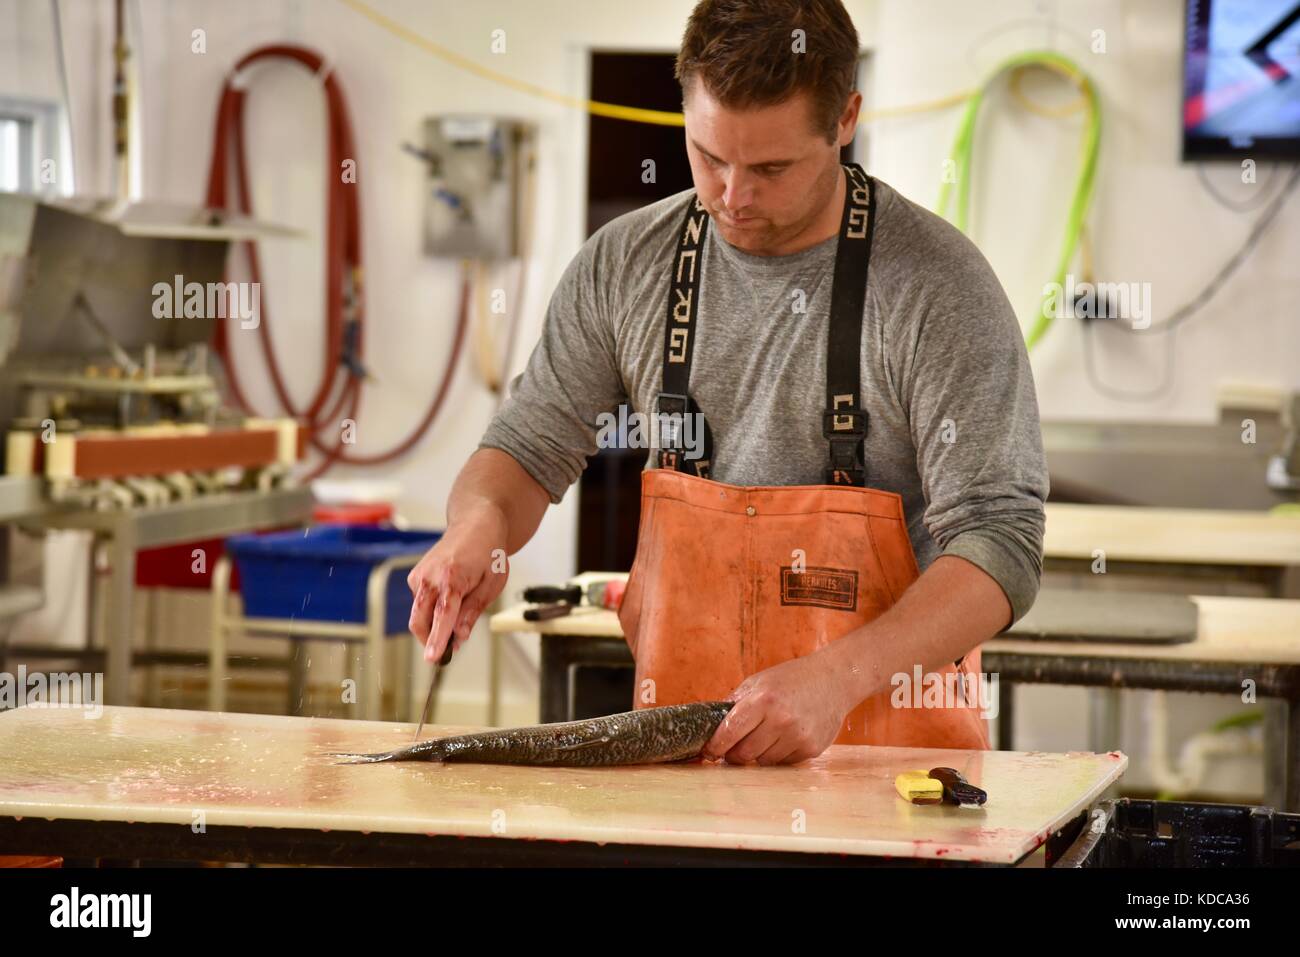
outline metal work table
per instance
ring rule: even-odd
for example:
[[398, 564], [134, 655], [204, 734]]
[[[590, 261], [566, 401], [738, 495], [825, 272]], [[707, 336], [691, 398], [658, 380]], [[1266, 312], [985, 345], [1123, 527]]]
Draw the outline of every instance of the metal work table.
[[[51, 505], [30, 523], [45, 528], [86, 530], [107, 541], [110, 552], [111, 573], [107, 601], [108, 605], [105, 670], [105, 703], [112, 705], [128, 705], [132, 664], [133, 598], [137, 551], [308, 521], [314, 501], [309, 489], [304, 487], [266, 491], [240, 491], [199, 496], [190, 500], [159, 506], [103, 511], [83, 509], [61, 510]], [[59, 649], [60, 657], [77, 657], [77, 650]]]
[[[6, 529], [0, 526], [0, 670], [2, 670], [8, 623], [13, 619], [42, 607], [45, 598], [38, 588], [10, 583], [8, 579]], [[0, 525], [42, 513], [48, 508], [42, 497], [42, 481], [35, 478], [0, 475]]]
[[1044, 571], [1090, 573], [1098, 551], [1104, 552], [1107, 575], [1133, 573], [1171, 577], [1255, 582], [1263, 587], [1271, 597], [1283, 597], [1284, 576], [1289, 568], [1300, 567], [1300, 518], [1245, 511], [1083, 505], [1047, 502], [1046, 509]]
[[[1300, 518], [1255, 511], [1217, 509], [1084, 505], [1048, 502], [1046, 508], [1043, 572], [1071, 574], [1082, 587], [1105, 586], [1110, 579], [1141, 576], [1162, 583], [1155, 587], [1199, 593], [1218, 591], [1224, 583], [1252, 585], [1271, 598], [1297, 597], [1294, 570], [1300, 566]], [[1165, 677], [1168, 666], [1131, 664], [1123, 671], [1128, 677], [1147, 674], [1141, 686], [1103, 679], [1106, 672], [1081, 672], [1057, 661], [1049, 671], [1091, 687], [1088, 746], [1094, 749], [1113, 747], [1119, 741], [1121, 722], [1121, 688], [1129, 687], [1162, 690], [1241, 691], [1229, 674], [1212, 683], [1203, 674], [1197, 686], [1184, 665], [1175, 666], [1175, 678]], [[1287, 739], [1295, 740], [1296, 707], [1286, 714], [1270, 706], [1265, 716], [1266, 748], [1283, 749]], [[1294, 809], [1300, 796], [1285, 787], [1276, 766], [1266, 765], [1266, 793]], [[1002, 699], [1009, 703], [1014, 697], [1013, 680], [1043, 680], [1019, 676], [1033, 673], [1010, 663], [1001, 683]], [[1010, 708], [1000, 721], [1001, 741], [1010, 741]], [[1095, 574], [1094, 561], [1104, 554], [1106, 574]], [[1105, 602], [1118, 592], [1106, 590]], [[1285, 700], [1292, 700], [1292, 695], [1276, 693]], [[1294, 754], [1287, 767], [1294, 767]]]
[[43, 481], [37, 478], [0, 475], [0, 523], [43, 513], [48, 507], [43, 497]]
[[[109, 707], [97, 719], [71, 709], [18, 708], [0, 716], [0, 845], [9, 853], [61, 854], [73, 858], [171, 859], [344, 864], [495, 864], [812, 865], [1017, 864], [1046, 842], [1050, 855], [1073, 840], [1091, 804], [1127, 767], [1125, 755], [1018, 753], [838, 746], [798, 766], [767, 767], [696, 763], [604, 768], [552, 768], [412, 762], [342, 766], [324, 752], [383, 750], [410, 743], [412, 724]], [[895, 794], [894, 776], [904, 769], [953, 766], [990, 793], [982, 809], [910, 805]], [[430, 736], [467, 730], [429, 727]]]

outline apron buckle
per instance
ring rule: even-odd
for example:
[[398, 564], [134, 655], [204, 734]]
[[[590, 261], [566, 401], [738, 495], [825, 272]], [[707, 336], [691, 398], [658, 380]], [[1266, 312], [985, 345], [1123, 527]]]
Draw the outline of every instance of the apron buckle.
[[844, 485], [865, 486], [865, 471], [862, 453], [862, 439], [858, 436], [842, 434], [829, 436], [830, 446], [829, 465], [826, 471], [826, 484], [835, 485]]
[[867, 429], [867, 413], [863, 409], [851, 407], [823, 411], [823, 436], [829, 440], [829, 462], [826, 472], [826, 484], [865, 487], [865, 469], [863, 445]]
[[656, 410], [662, 414], [684, 416], [687, 411], [689, 401], [687, 395], [663, 392], [659, 392], [656, 396]]
[[662, 392], [657, 394], [656, 400], [658, 435], [657, 447], [661, 450], [684, 450], [683, 432], [689, 401], [687, 396]]
[[865, 487], [866, 482], [865, 469], [859, 468], [836, 469], [832, 467], [826, 470], [825, 485], [841, 485], [859, 487]]

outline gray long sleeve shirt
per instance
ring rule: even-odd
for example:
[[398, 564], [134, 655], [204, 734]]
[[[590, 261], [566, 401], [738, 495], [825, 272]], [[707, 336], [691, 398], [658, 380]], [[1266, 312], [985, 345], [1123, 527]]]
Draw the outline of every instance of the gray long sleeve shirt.
[[[918, 564], [924, 570], [939, 554], [960, 555], [998, 581], [1019, 620], [1032, 606], [1040, 582], [1047, 476], [1031, 370], [1019, 325], [1004, 292], [984, 257], [960, 231], [877, 180], [874, 232], [861, 347], [861, 399], [870, 419], [864, 448], [868, 485], [901, 495]], [[506, 451], [559, 502], [597, 448], [598, 426], [623, 403], [640, 412], [653, 412], [660, 389], [670, 267], [690, 190], [614, 219], [589, 238], [565, 271], [550, 301], [540, 341], [479, 445]], [[731, 245], [711, 226], [702, 256], [701, 293], [689, 389], [714, 433], [711, 479], [738, 486], [824, 484], [829, 446], [822, 433], [829, 306], [837, 236], [789, 256], [757, 257]]]

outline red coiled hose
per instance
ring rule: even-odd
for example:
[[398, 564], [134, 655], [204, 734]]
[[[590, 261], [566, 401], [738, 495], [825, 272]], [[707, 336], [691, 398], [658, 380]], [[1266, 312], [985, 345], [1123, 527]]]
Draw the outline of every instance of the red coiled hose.
[[[383, 453], [363, 455], [345, 453], [339, 413], [355, 421], [360, 409], [363, 378], [359, 373], [364, 347], [364, 308], [360, 213], [357, 182], [343, 182], [343, 161], [357, 158], [345, 97], [332, 69], [323, 73], [327, 107], [328, 140], [325, 299], [326, 326], [324, 367], [311, 401], [305, 409], [296, 407], [289, 395], [268, 329], [266, 300], [263, 296], [259, 336], [272, 384], [284, 412], [298, 420], [307, 433], [309, 443], [325, 458], [306, 479], [317, 478], [337, 462], [355, 465], [374, 465], [392, 461], [414, 447], [432, 426], [445, 400], [463, 345], [469, 315], [470, 285], [468, 269], [462, 280], [460, 307], [452, 348], [433, 399], [420, 422], [405, 439]], [[223, 209], [228, 206], [228, 165], [233, 158], [237, 182], [236, 209], [251, 216], [244, 134], [245, 92], [235, 82], [236, 75], [256, 62], [279, 59], [296, 62], [319, 77], [326, 66], [320, 54], [294, 45], [271, 45], [254, 50], [238, 62], [222, 89], [217, 113], [206, 201], [208, 208]], [[216, 324], [212, 346], [224, 365], [234, 401], [246, 411], [252, 411], [236, 374], [226, 323]], [[247, 252], [251, 281], [261, 284], [261, 267], [255, 240], [242, 243]], [[345, 339], [351, 329], [352, 369], [345, 364]], [[323, 438], [328, 429], [338, 433], [332, 445]], [[342, 387], [338, 387], [340, 372], [346, 372]]]

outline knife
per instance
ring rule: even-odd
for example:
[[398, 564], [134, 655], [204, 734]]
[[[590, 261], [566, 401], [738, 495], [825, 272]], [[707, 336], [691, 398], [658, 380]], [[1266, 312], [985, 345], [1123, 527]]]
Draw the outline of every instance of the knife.
[[524, 589], [522, 597], [526, 603], [557, 603], [564, 602], [575, 606], [585, 604], [617, 611], [620, 607], [626, 584], [623, 579], [611, 579], [589, 583], [584, 587], [577, 584], [571, 584], [564, 586], [534, 586]]
[[958, 771], [952, 768], [942, 767], [930, 769], [929, 775], [943, 784], [943, 797], [945, 802], [958, 805], [963, 808], [978, 808], [986, 803], [987, 794], [984, 790], [972, 784]]
[[413, 741], [418, 742], [423, 725], [428, 720], [430, 707], [441, 668], [449, 663], [452, 657], [454, 644], [453, 635], [449, 635], [446, 648], [440, 660], [434, 664], [431, 677], [430, 686]]
[[567, 602], [557, 602], [550, 604], [546, 604], [533, 608], [525, 609], [522, 615], [524, 620], [532, 622], [545, 621], [570, 614], [575, 606]]

